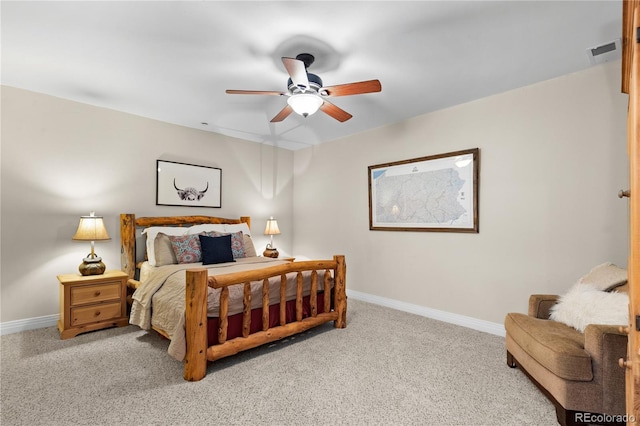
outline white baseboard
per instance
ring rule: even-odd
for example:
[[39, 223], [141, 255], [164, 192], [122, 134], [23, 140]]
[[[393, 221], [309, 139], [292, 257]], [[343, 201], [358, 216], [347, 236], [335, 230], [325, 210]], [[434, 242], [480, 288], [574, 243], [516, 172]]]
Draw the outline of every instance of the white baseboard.
[[[461, 315], [438, 310], [369, 294], [347, 289], [347, 295], [351, 298], [387, 307], [441, 321], [454, 324], [495, 335], [505, 337], [504, 325]], [[28, 330], [56, 326], [59, 318], [58, 314], [0, 323], [0, 335], [10, 334]]]
[[59, 314], [52, 315], [5, 322], [0, 324], [0, 335], [10, 334], [30, 330], [49, 327], [52, 326], [56, 326], [59, 318]]
[[503, 337], [505, 336], [505, 330], [503, 324], [495, 323], [461, 315], [438, 310], [404, 302], [347, 289], [347, 295], [354, 299], [363, 301], [418, 315], [437, 320], [465, 327]]

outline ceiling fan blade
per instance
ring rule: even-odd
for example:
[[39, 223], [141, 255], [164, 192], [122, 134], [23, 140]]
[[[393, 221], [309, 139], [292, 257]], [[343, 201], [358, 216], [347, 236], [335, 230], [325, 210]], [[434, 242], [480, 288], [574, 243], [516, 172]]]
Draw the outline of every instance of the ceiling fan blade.
[[294, 58], [282, 57], [282, 61], [291, 79], [294, 84], [300, 87], [309, 88], [309, 83], [305, 65], [303, 61]]
[[233, 90], [229, 89], [225, 91], [228, 94], [240, 94], [261, 95], [285, 95], [284, 93], [275, 91], [265, 91], [243, 90]]
[[352, 118], [352, 115], [342, 109], [331, 103], [325, 100], [324, 101], [320, 108], [322, 111], [340, 122], [344, 122]]
[[333, 97], [338, 96], [342, 96], [353, 95], [377, 92], [381, 92], [381, 84], [379, 80], [369, 80], [367, 81], [357, 82], [325, 87], [322, 88], [322, 91], [326, 91], [328, 95]]
[[276, 122], [280, 122], [282, 121], [290, 115], [293, 111], [293, 110], [291, 106], [287, 104], [271, 121], [272, 123]]

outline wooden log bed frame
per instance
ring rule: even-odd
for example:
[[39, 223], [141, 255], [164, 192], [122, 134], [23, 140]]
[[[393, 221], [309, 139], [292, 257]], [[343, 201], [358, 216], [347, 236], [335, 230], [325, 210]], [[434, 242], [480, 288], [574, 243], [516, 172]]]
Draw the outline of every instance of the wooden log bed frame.
[[[184, 380], [197, 381], [205, 377], [207, 363], [299, 333], [333, 320], [335, 328], [345, 328], [347, 307], [346, 286], [346, 264], [344, 255], [335, 255], [332, 260], [319, 260], [295, 262], [254, 270], [208, 277], [208, 270], [201, 266], [186, 271], [186, 304], [185, 321], [186, 353], [184, 363]], [[190, 226], [200, 224], [234, 224], [245, 223], [250, 226], [250, 216], [233, 219], [205, 216], [147, 217], [136, 218], [134, 214], [120, 214], [122, 270], [129, 275], [128, 288], [134, 291], [141, 283], [134, 278], [136, 270], [136, 229], [154, 226]], [[227, 339], [229, 286], [243, 285], [242, 333], [239, 337]], [[220, 304], [218, 342], [209, 347], [207, 329], [208, 325], [207, 304], [208, 287], [220, 290]], [[262, 326], [260, 331], [250, 333], [251, 321], [251, 282], [262, 282]], [[280, 277], [279, 321], [275, 327], [269, 327], [269, 279], [273, 277]], [[286, 302], [285, 295], [286, 277], [288, 273], [296, 273], [295, 319], [288, 322], [285, 314]], [[302, 272], [311, 272], [311, 291], [309, 295], [310, 316], [303, 318], [303, 283]], [[324, 281], [318, 289], [318, 271], [324, 271]], [[324, 299], [318, 304], [317, 293], [323, 290]], [[163, 336], [168, 337], [167, 333], [154, 327]], [[331, 275], [333, 279], [333, 291], [331, 287]], [[322, 304], [322, 312], [317, 311]]]

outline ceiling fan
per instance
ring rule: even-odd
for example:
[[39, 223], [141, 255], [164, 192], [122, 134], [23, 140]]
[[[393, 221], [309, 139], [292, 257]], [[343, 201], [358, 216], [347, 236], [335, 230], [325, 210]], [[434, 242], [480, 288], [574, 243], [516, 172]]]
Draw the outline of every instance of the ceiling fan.
[[248, 94], [288, 96], [287, 104], [270, 122], [281, 122], [293, 112], [306, 117], [313, 114], [319, 109], [340, 122], [348, 121], [352, 115], [330, 102], [325, 98], [370, 93], [381, 91], [381, 84], [379, 80], [371, 80], [324, 87], [320, 76], [307, 72], [307, 68], [316, 60], [313, 55], [306, 53], [301, 53], [294, 58], [282, 57], [282, 61], [290, 77], [287, 82], [288, 92], [241, 90], [226, 90], [226, 94]]

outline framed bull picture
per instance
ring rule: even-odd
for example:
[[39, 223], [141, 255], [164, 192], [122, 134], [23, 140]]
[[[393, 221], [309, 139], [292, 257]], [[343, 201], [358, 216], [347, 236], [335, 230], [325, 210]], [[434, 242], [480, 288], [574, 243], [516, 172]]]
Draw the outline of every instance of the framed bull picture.
[[156, 205], [202, 207], [221, 208], [221, 169], [212, 167], [157, 160], [157, 174]]

